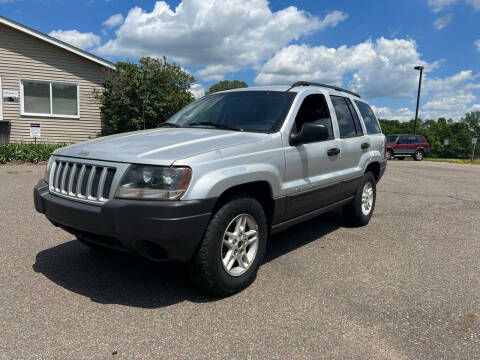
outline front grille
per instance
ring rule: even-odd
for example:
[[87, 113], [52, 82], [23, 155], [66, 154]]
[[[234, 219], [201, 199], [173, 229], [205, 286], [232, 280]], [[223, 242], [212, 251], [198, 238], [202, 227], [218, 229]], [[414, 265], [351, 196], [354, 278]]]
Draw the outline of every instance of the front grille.
[[50, 177], [50, 191], [63, 196], [85, 201], [99, 203], [103, 203], [110, 199], [112, 186], [116, 171], [115, 167], [100, 165], [89, 164], [60, 160], [56, 160], [52, 165]]

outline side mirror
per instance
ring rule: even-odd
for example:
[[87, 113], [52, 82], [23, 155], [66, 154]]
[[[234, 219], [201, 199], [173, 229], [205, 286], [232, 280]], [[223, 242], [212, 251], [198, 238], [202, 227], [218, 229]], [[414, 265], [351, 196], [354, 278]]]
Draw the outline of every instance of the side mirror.
[[290, 136], [290, 145], [295, 146], [300, 144], [320, 141], [324, 141], [329, 139], [329, 135], [328, 130], [324, 125], [317, 125], [313, 123], [304, 123], [300, 133], [296, 134], [292, 132]]

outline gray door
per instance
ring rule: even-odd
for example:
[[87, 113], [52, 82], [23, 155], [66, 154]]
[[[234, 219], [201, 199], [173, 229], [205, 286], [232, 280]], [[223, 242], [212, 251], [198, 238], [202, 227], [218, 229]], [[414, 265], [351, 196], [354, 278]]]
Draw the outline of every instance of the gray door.
[[342, 171], [341, 180], [342, 178], [342, 187], [341, 191], [342, 197], [346, 197], [354, 193], [358, 185], [366, 165], [370, 159], [370, 140], [368, 136], [365, 136], [360, 120], [349, 98], [334, 95], [330, 96], [334, 108], [340, 135], [340, 156]]
[[329, 139], [325, 141], [308, 143], [295, 146], [287, 146], [285, 150], [286, 164], [285, 184], [289, 191], [287, 198], [287, 213], [292, 217], [320, 208], [337, 200], [340, 189], [340, 183], [338, 179], [338, 172], [341, 168], [339, 154], [328, 155], [329, 150], [339, 148], [340, 140], [334, 138], [334, 133], [330, 113], [324, 95], [320, 94], [311, 94], [305, 98], [297, 114], [296, 119], [291, 131], [296, 132], [300, 131], [304, 123], [309, 122], [325, 125], [329, 131]]

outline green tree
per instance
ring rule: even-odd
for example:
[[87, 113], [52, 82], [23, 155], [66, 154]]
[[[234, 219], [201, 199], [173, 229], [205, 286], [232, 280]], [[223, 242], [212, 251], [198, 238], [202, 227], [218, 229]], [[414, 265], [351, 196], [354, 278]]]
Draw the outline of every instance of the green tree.
[[243, 81], [235, 80], [231, 81], [227, 80], [223, 80], [218, 83], [211, 86], [206, 94], [206, 95], [221, 91], [238, 88], [243, 88], [248, 87], [248, 84]]
[[465, 114], [465, 117], [460, 120], [468, 127], [468, 129], [477, 135], [480, 135], [480, 111], [476, 111], [474, 112], [470, 112]]
[[165, 56], [161, 59], [147, 57], [140, 59], [138, 64], [127, 62], [117, 62], [115, 71], [107, 71], [102, 91], [96, 94], [101, 106], [104, 127], [102, 131], [104, 135], [157, 127], [161, 123], [165, 121], [182, 108], [195, 99], [189, 90], [194, 83], [194, 78], [174, 63], [170, 65]]

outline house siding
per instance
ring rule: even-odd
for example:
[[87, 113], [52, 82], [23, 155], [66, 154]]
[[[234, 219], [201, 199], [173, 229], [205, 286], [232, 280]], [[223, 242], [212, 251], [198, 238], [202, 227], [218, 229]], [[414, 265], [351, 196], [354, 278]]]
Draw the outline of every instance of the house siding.
[[41, 138], [37, 141], [52, 143], [66, 142], [71, 143], [99, 136], [101, 132], [101, 116], [99, 103], [94, 96], [94, 90], [101, 90], [105, 69], [100, 65], [70, 52], [7, 26], [0, 24], [0, 74], [3, 89], [20, 91], [20, 80], [33, 80], [78, 83], [79, 87], [79, 107], [80, 111], [78, 119], [29, 116], [21, 115], [21, 103], [3, 102], [3, 121], [10, 121], [10, 142], [33, 142], [29, 135], [29, 127], [31, 123], [37, 123], [41, 125]]

